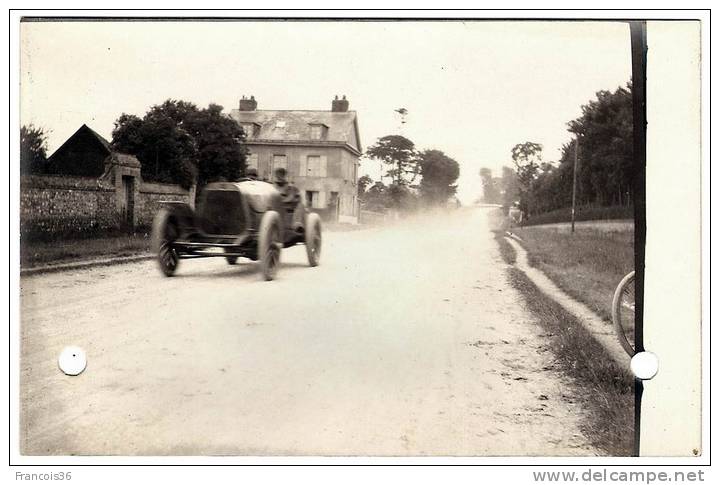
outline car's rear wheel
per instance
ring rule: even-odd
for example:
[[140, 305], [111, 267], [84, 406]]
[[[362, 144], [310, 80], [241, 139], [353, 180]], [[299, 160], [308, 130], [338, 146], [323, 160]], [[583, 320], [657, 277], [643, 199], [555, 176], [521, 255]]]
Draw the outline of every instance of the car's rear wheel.
[[280, 261], [282, 243], [280, 235], [280, 219], [279, 214], [275, 211], [268, 211], [263, 215], [259, 229], [258, 248], [258, 258], [260, 262], [262, 274], [265, 280], [272, 280], [275, 278]]
[[313, 267], [317, 266], [319, 263], [322, 246], [322, 233], [320, 217], [315, 213], [311, 213], [307, 215], [305, 231], [305, 242], [309, 265]]
[[179, 256], [176, 250], [172, 247], [172, 243], [179, 237], [179, 229], [175, 220], [167, 209], [161, 209], [157, 214], [153, 222], [152, 239], [152, 247], [156, 254], [160, 269], [165, 276], [172, 276], [177, 269], [179, 262]]

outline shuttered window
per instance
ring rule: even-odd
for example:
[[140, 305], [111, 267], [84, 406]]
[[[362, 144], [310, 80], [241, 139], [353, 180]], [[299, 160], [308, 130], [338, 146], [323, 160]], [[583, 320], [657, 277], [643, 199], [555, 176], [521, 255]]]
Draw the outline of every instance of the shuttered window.
[[322, 156], [308, 155], [307, 158], [307, 167], [306, 176], [311, 177], [327, 177], [327, 160], [326, 156]]
[[280, 168], [284, 168], [286, 171], [288, 167], [287, 164], [287, 156], [283, 154], [277, 154], [273, 156], [272, 173], [274, 174], [277, 169]]

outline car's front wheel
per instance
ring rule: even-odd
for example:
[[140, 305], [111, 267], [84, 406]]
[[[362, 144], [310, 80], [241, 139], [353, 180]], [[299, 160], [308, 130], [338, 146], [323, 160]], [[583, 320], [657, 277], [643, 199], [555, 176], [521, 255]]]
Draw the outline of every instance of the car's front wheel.
[[279, 214], [275, 211], [268, 211], [262, 217], [259, 230], [258, 245], [258, 258], [260, 262], [262, 274], [265, 280], [272, 280], [275, 278], [280, 261], [282, 243], [280, 235], [280, 219]]
[[172, 276], [175, 272], [179, 263], [179, 256], [171, 244], [179, 237], [179, 229], [175, 220], [167, 209], [161, 209], [157, 214], [153, 222], [152, 237], [152, 248], [156, 253], [160, 269], [165, 276]]

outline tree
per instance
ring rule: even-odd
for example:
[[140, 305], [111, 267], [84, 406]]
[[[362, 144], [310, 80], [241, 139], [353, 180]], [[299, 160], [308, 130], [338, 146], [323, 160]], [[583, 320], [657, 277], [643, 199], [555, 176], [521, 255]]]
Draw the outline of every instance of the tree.
[[460, 173], [459, 164], [454, 160], [439, 150], [426, 150], [420, 154], [419, 158], [420, 172], [422, 176], [419, 188], [422, 200], [428, 205], [432, 205], [445, 204], [449, 198], [455, 195], [458, 186], [454, 184], [458, 178]]
[[387, 187], [386, 194], [386, 202], [389, 208], [396, 209], [405, 212], [416, 210], [418, 207], [418, 202], [416, 193], [406, 184], [394, 183]]
[[365, 195], [367, 188], [370, 187], [373, 182], [372, 178], [367, 175], [362, 175], [358, 180], [358, 197], [361, 198]]
[[112, 134], [112, 146], [116, 151], [135, 155], [141, 163], [141, 173], [144, 180], [166, 183], [176, 183], [186, 188], [192, 187], [197, 175], [197, 148], [194, 138], [166, 110], [170, 101], [163, 105], [153, 106], [142, 119], [132, 115], [122, 114], [115, 123], [115, 127]]
[[483, 188], [483, 195], [481, 200], [485, 203], [496, 204], [501, 203], [501, 188], [498, 179], [493, 177], [491, 169], [484, 167], [480, 169], [479, 175], [480, 175]]
[[363, 200], [365, 208], [372, 211], [383, 211], [389, 207], [389, 200], [387, 188], [382, 182], [378, 181], [368, 188], [368, 189], [365, 193]]
[[[595, 99], [582, 106], [582, 116], [568, 123], [568, 130], [578, 142], [577, 189], [578, 206], [589, 205], [603, 206], [614, 205], [630, 205], [632, 201], [632, 188], [634, 172], [633, 157], [633, 129], [631, 84], [625, 88], [619, 87], [614, 92], [598, 91]], [[523, 206], [528, 213], [534, 214], [571, 206], [576, 143], [572, 140], [562, 146], [559, 165], [544, 164], [533, 146], [517, 145], [512, 157], [520, 162], [516, 164]]]
[[245, 140], [245, 133], [235, 121], [222, 114], [223, 107], [211, 103], [207, 109], [190, 111], [185, 118], [184, 126], [194, 138], [197, 148], [198, 182], [201, 186], [215, 180], [238, 180], [244, 173], [246, 166], [247, 149], [244, 144]]
[[507, 213], [511, 205], [519, 199], [519, 186], [517, 174], [513, 169], [507, 166], [502, 166], [501, 187], [501, 199], [504, 211]]
[[20, 130], [20, 173], [24, 175], [27, 174], [38, 174], [44, 172], [45, 164], [47, 157], [47, 135], [44, 129], [31, 124], [29, 125], [23, 125]]
[[245, 135], [239, 125], [223, 114], [221, 106], [212, 104], [205, 109], [199, 109], [194, 104], [184, 101], [168, 100], [161, 104], [151, 107], [142, 119], [133, 115], [122, 114], [115, 123], [112, 146], [119, 151], [136, 155], [142, 164], [143, 179], [180, 184], [186, 188], [197, 182], [201, 186], [214, 180], [237, 180], [244, 173], [247, 151], [244, 145]]
[[[580, 192], [584, 203], [599, 205], [607, 205], [630, 204], [632, 197], [632, 183], [634, 174], [633, 153], [633, 128], [631, 84], [625, 88], [619, 87], [613, 92], [607, 91], [598, 91], [595, 99], [582, 106], [582, 116], [568, 123], [568, 130], [578, 138], [580, 150], [578, 179]], [[563, 150], [562, 164], [572, 162], [574, 154], [574, 146], [568, 143]]]
[[539, 172], [542, 161], [542, 145], [532, 142], [527, 142], [513, 146], [511, 152], [511, 156], [516, 169], [520, 201], [520, 209], [525, 212], [529, 212], [529, 202], [531, 186]]
[[415, 179], [419, 172], [419, 167], [417, 153], [413, 142], [403, 136], [397, 135], [389, 135], [381, 138], [373, 145], [369, 147], [366, 152], [367, 156], [373, 159], [379, 160], [390, 167], [386, 173], [396, 185], [410, 185]]

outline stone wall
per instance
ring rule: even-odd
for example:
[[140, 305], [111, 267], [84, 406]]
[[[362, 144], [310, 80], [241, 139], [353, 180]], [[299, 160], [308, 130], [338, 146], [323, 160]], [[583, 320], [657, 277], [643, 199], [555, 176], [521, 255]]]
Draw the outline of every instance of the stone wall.
[[[121, 199], [126, 196], [118, 190], [123, 186], [105, 182], [91, 177], [44, 176], [22, 176], [20, 195], [20, 225], [21, 235], [25, 240], [36, 239], [51, 239], [105, 235], [129, 228], [123, 225], [121, 213]], [[133, 220], [135, 228], [149, 228], [155, 215], [160, 207], [159, 201], [181, 201], [189, 203], [194, 206], [195, 190], [185, 190], [176, 185], [139, 182], [135, 187], [133, 198]]]
[[195, 189], [186, 190], [177, 185], [141, 182], [135, 203], [135, 223], [137, 227], [147, 228], [151, 226], [153, 219], [160, 208], [160, 201], [179, 201], [188, 203], [194, 207], [195, 193]]
[[106, 231], [117, 230], [119, 223], [115, 201], [115, 189], [102, 186], [97, 178], [79, 177], [42, 176], [22, 176], [20, 195], [20, 225], [21, 235], [26, 238], [42, 238], [56, 236], [80, 235]]

